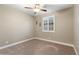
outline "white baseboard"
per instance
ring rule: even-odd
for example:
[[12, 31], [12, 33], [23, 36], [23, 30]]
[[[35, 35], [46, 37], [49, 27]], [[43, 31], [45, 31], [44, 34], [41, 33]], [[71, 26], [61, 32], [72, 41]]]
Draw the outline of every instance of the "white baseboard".
[[74, 45], [73, 47], [75, 51], [76, 55], [79, 55]]
[[50, 40], [45, 39], [37, 37], [32, 38], [35, 39], [46, 41], [59, 44], [67, 46], [73, 47], [73, 44], [70, 44], [61, 42]]
[[75, 51], [76, 55], [78, 55], [77, 51], [74, 45], [66, 43], [54, 41], [53, 40], [49, 40], [37, 37], [32, 38], [35, 39], [46, 41], [59, 44], [67, 46], [73, 47], [74, 51]]
[[63, 45], [69, 46], [73, 47], [73, 45], [65, 43], [54, 41], [41, 38], [36, 37], [32, 37], [34, 38], [31, 38], [20, 41], [10, 44], [0, 47], [0, 49], [2, 49], [13, 46], [21, 43], [29, 41], [34, 39], [46, 41], [55, 43]]
[[54, 41], [53, 40], [49, 40], [37, 37], [32, 38], [35, 39], [46, 41], [59, 44], [67, 46], [73, 47], [74, 51], [75, 51], [76, 55], [78, 55], [77, 51], [74, 45], [66, 43]]
[[33, 39], [34, 38], [29, 38], [31, 39], [27, 39], [20, 41], [10, 44], [0, 47], [0, 49], [2, 49], [10, 47], [21, 43], [26, 42]]
[[0, 47], [0, 49], [1, 49], [13, 46], [21, 43], [29, 41], [34, 39], [46, 41], [59, 44], [69, 46], [74, 47], [74, 49], [75, 49], [74, 45], [66, 43], [54, 41], [53, 40], [49, 40], [37, 37], [32, 37], [34, 38], [31, 38], [20, 41], [10, 44]]
[[76, 55], [78, 55], [78, 54], [74, 45], [66, 43], [54, 41], [53, 40], [49, 40], [37, 37], [33, 37], [33, 38], [26, 39], [21, 41], [10, 44], [0, 47], [0, 49], [2, 49], [10, 47], [21, 43], [29, 41], [34, 39], [46, 41], [59, 44], [72, 47], [74, 48]]

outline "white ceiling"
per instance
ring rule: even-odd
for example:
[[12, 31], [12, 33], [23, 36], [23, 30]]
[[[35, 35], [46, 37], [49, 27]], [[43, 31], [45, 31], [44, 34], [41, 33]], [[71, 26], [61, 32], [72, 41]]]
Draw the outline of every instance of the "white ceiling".
[[[45, 14], [53, 12], [67, 8], [72, 7], [72, 5], [70, 4], [41, 4], [41, 8], [46, 9], [48, 11], [46, 12], [42, 12], [42, 11], [38, 13], [38, 15], [43, 14]], [[35, 5], [31, 4], [11, 4], [13, 5], [9, 5], [15, 7], [24, 12], [30, 15], [34, 16], [35, 15], [33, 10], [31, 9], [27, 9], [23, 7], [29, 6], [27, 7], [33, 7]]]

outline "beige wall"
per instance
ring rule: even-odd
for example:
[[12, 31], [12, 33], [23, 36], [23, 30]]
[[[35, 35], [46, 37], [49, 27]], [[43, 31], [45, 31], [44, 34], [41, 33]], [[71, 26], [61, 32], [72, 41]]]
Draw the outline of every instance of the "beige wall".
[[73, 44], [73, 8], [70, 8], [66, 9], [59, 11], [55, 13], [52, 13], [51, 16], [54, 15], [55, 15], [56, 23], [56, 27], [54, 28], [56, 28], [55, 32], [49, 32], [51, 33], [47, 32], [42, 32], [42, 27], [39, 26], [40, 21], [42, 24], [42, 20], [44, 16], [48, 16], [46, 15], [42, 15], [41, 17], [41, 15], [36, 17], [36, 21], [38, 21], [38, 24], [34, 27], [36, 28], [35, 35], [37, 37], [44, 38], [50, 40], [61, 42], [72, 44]]
[[79, 5], [75, 5], [74, 8], [74, 44], [76, 49], [79, 55]]
[[33, 35], [33, 17], [26, 14], [25, 14], [19, 10], [15, 8], [9, 7], [11, 6], [0, 5], [0, 46], [1, 46], [15, 42], [29, 38], [31, 38]]
[[[35, 17], [33, 17], [26, 14], [15, 8], [13, 8], [9, 6], [9, 7], [4, 5], [0, 5], [0, 46], [1, 46], [15, 42], [29, 38], [34, 37], [32, 36], [44, 38], [50, 40], [56, 41], [63, 42], [71, 44], [73, 43], [73, 9], [71, 8], [66, 9], [61, 11], [59, 11], [55, 13], [49, 14], [51, 15], [55, 15], [56, 21], [56, 25], [55, 29], [56, 28], [55, 32], [51, 33], [48, 33], [42, 32], [42, 27], [40, 27], [38, 23], [36, 26], [35, 21], [38, 21], [39, 24], [41, 22], [42, 24], [42, 19], [44, 16], [48, 16], [49, 15], [44, 15], [40, 16], [42, 15]], [[35, 28], [35, 32], [34, 30]]]

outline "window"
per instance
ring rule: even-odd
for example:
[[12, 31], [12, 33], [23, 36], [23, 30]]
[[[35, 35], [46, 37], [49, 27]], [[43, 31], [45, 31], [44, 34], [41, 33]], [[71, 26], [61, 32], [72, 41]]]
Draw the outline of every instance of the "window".
[[45, 32], [54, 32], [55, 30], [55, 16], [47, 16], [49, 17], [45, 17], [43, 18], [42, 27], [42, 31]]

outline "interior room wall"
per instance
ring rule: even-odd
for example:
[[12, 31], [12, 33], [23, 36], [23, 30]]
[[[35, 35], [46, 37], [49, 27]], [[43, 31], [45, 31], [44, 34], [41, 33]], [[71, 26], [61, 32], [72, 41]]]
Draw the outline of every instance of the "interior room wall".
[[[49, 40], [53, 40], [54, 41], [66, 43], [71, 44], [73, 44], [73, 7], [65, 9], [55, 12], [56, 13], [52, 13], [49, 15], [40, 15], [36, 16], [36, 19], [34, 20], [36, 20], [38, 24], [35, 25], [35, 36], [38, 37], [43, 38]], [[54, 15], [56, 20], [55, 23], [55, 32], [42, 32], [42, 26], [39, 26], [40, 22], [41, 24], [42, 22], [43, 17], [50, 16], [51, 16]]]
[[[72, 13], [73, 9], [74, 8], [70, 8], [59, 11], [56, 12], [51, 14], [41, 15], [34, 17], [31, 16], [25, 13], [24, 13], [21, 11], [15, 8], [13, 8], [9, 6], [4, 5], [0, 5], [0, 46], [4, 46], [4, 45], [13, 43], [19, 41], [33, 37], [38, 37], [46, 39], [55, 41], [62, 42], [70, 44], [73, 44], [73, 11]], [[56, 24], [55, 29], [56, 29], [55, 32], [49, 32], [51, 33], [47, 32], [42, 32], [42, 26], [43, 25], [39, 26], [39, 23], [43, 23], [42, 22], [43, 17], [48, 16], [53, 16], [51, 15], [55, 15], [56, 22], [55, 26]], [[36, 20], [38, 24], [36, 25], [35, 21], [36, 23]]]
[[77, 52], [79, 55], [79, 4], [77, 5], [75, 5], [74, 8], [74, 45]]
[[22, 12], [19, 10], [15, 8], [13, 8], [9, 6], [4, 5], [0, 5], [0, 46], [4, 46], [4, 45], [13, 43], [19, 41], [33, 37], [33, 31], [34, 33], [33, 25], [34, 21], [33, 23], [33, 17], [27, 14]]

